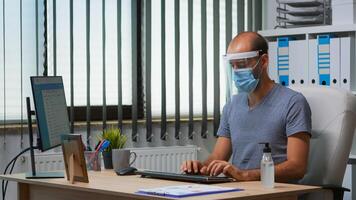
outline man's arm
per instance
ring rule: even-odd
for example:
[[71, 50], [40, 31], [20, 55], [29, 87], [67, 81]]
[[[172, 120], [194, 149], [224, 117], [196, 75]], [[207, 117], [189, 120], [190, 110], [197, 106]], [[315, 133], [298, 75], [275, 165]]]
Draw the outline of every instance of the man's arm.
[[192, 173], [192, 172], [196, 173], [201, 172], [199, 173], [206, 174], [207, 172], [207, 166], [214, 160], [223, 160], [228, 161], [230, 157], [232, 150], [231, 139], [226, 137], [218, 137], [218, 138], [214, 147], [213, 151], [203, 163], [198, 162], [200, 161], [189, 160], [185, 161], [181, 166], [181, 170], [185, 172]]
[[[307, 167], [309, 149], [309, 145], [310, 135], [305, 132], [301, 132], [288, 137], [287, 152], [287, 159], [285, 162], [275, 165], [275, 175], [276, 181], [280, 182], [284, 182], [295, 179], [301, 179], [304, 175], [306, 173]], [[223, 168], [223, 173], [229, 176], [236, 178], [237, 180], [248, 181], [253, 181], [260, 180], [260, 169], [250, 170], [241, 170], [230, 164], [228, 164]]]
[[207, 166], [214, 160], [223, 160], [228, 161], [230, 157], [232, 152], [232, 148], [231, 139], [226, 137], [218, 137], [217, 141], [214, 147], [213, 151], [209, 156], [203, 163], [203, 165]]

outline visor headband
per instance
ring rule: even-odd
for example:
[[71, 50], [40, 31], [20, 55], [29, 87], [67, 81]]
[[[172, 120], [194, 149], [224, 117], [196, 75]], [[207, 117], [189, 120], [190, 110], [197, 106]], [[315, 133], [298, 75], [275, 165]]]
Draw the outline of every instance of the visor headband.
[[227, 54], [223, 56], [223, 57], [225, 61], [228, 61], [240, 59], [244, 59], [256, 57], [259, 55], [259, 51], [251, 51], [247, 52], [237, 53]]

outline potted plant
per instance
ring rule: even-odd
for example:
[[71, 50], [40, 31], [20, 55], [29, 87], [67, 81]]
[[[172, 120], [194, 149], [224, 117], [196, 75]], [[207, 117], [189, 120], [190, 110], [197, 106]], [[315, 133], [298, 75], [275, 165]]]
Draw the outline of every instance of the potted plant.
[[104, 130], [102, 134], [99, 136], [99, 140], [103, 140], [104, 139], [109, 141], [110, 143], [110, 145], [102, 152], [104, 163], [104, 167], [107, 169], [113, 169], [112, 158], [112, 150], [115, 149], [122, 149], [124, 146], [127, 140], [127, 136], [122, 134], [119, 128], [117, 128], [111, 127], [111, 128]]

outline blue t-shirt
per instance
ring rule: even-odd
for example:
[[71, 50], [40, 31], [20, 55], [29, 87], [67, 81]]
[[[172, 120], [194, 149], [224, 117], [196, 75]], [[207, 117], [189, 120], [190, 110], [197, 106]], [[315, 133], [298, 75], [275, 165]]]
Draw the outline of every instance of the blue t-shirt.
[[248, 105], [248, 95], [243, 93], [233, 96], [232, 100], [224, 106], [221, 120], [217, 135], [223, 137], [227, 137], [231, 139], [232, 147], [232, 164], [241, 169], [255, 169], [260, 168], [260, 162], [262, 158], [264, 144], [258, 144], [262, 142], [269, 142], [271, 146], [273, 161], [276, 164], [286, 161], [287, 141], [287, 137], [300, 132], [306, 132], [311, 134], [311, 111], [308, 103], [303, 95], [279, 84], [275, 84], [274, 86], [258, 105], [250, 109]]

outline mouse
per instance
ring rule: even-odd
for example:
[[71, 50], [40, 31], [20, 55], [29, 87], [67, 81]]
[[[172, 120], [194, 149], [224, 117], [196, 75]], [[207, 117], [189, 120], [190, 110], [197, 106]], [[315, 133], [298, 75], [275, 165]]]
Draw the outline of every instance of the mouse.
[[128, 168], [124, 168], [115, 170], [116, 174], [120, 176], [129, 175], [135, 175], [135, 173], [137, 170], [136, 168], [132, 167], [126, 167]]

